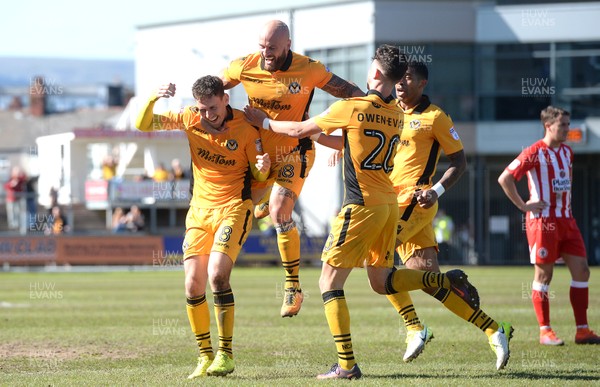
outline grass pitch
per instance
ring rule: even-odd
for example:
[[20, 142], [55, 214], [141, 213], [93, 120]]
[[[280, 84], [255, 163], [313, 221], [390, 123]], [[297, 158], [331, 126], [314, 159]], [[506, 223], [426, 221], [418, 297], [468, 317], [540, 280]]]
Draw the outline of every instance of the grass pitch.
[[[283, 268], [237, 268], [233, 272], [232, 285], [236, 301], [234, 343], [236, 371], [228, 377], [187, 380], [186, 376], [195, 368], [197, 348], [187, 320], [182, 271], [74, 273], [0, 273], [0, 386], [54, 385], [157, 386], [199, 385], [212, 386], [292, 386], [339, 385], [339, 381], [318, 382], [314, 375], [326, 371], [336, 360], [335, 346], [329, 333], [317, 284], [319, 269], [302, 267], [301, 274], [305, 298], [300, 315], [289, 320], [279, 317], [282, 294]], [[433, 329], [435, 337], [417, 360], [408, 364], [403, 363], [405, 331], [399, 317], [385, 298], [372, 292], [368, 286], [365, 270], [354, 270], [347, 283], [346, 296], [350, 310], [354, 352], [364, 375], [360, 385], [477, 386], [517, 385], [538, 386], [588, 385], [600, 382], [600, 346], [574, 345], [575, 328], [568, 292], [570, 278], [566, 268], [557, 266], [550, 291], [552, 324], [557, 333], [566, 343], [564, 347], [543, 347], [538, 344], [538, 330], [530, 298], [533, 269], [528, 267], [464, 267], [479, 292], [483, 308], [493, 319], [513, 322], [515, 333], [511, 346], [511, 359], [506, 369], [500, 372], [495, 371], [495, 358], [482, 332], [452, 314], [432, 298], [419, 291], [411, 293], [421, 319]], [[592, 268], [589, 317], [591, 328], [600, 330], [600, 268]], [[217, 332], [211, 307], [213, 345], [217, 345]]]

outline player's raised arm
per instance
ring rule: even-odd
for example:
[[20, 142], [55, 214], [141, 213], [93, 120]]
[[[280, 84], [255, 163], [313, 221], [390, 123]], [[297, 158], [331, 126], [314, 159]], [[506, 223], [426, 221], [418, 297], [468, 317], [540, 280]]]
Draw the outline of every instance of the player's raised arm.
[[173, 126], [178, 124], [177, 120], [174, 120], [169, 116], [153, 114], [154, 103], [161, 98], [169, 98], [175, 95], [176, 91], [176, 84], [171, 83], [160, 86], [156, 92], [148, 99], [140, 111], [136, 120], [136, 127], [142, 131], [148, 131], [170, 129], [174, 129]]

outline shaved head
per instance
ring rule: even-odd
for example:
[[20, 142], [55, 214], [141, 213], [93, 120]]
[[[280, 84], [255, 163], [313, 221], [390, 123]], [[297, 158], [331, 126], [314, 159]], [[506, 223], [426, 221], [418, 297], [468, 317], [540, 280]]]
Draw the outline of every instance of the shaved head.
[[264, 24], [261, 32], [261, 36], [286, 40], [286, 41], [290, 39], [290, 35], [288, 26], [283, 22], [279, 20], [272, 20]]
[[271, 20], [264, 25], [259, 35], [259, 46], [263, 63], [263, 68], [268, 71], [273, 72], [280, 70], [285, 62], [291, 47], [290, 35], [288, 26], [283, 22], [279, 20]]

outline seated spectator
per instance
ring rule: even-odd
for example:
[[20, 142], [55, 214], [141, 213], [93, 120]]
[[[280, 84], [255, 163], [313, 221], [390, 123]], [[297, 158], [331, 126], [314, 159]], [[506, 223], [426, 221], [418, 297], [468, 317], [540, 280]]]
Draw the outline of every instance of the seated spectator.
[[111, 230], [116, 233], [116, 232], [120, 232], [127, 231], [126, 222], [127, 224], [127, 219], [123, 210], [121, 207], [116, 207], [113, 214], [112, 221]]
[[138, 206], [132, 205], [129, 212], [125, 217], [125, 225], [126, 229], [130, 231], [135, 232], [143, 230], [145, 224], [144, 217], [140, 210]]
[[62, 209], [58, 206], [54, 206], [51, 210], [51, 214], [48, 218], [48, 221], [44, 230], [46, 235], [59, 235], [64, 233], [69, 232], [69, 228], [66, 217], [62, 213]]
[[156, 182], [164, 182], [169, 180], [169, 173], [165, 168], [164, 163], [159, 163], [158, 167], [156, 168], [153, 176], [153, 180]]
[[187, 178], [186, 172], [184, 171], [182, 167], [179, 159], [173, 159], [171, 163], [171, 176], [172, 180], [180, 180], [186, 178]]

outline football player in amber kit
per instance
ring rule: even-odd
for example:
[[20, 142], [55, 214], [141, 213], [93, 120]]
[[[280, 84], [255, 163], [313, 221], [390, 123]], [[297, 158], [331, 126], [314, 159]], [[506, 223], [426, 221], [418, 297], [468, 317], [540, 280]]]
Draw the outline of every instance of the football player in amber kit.
[[[315, 88], [320, 88], [336, 97], [342, 98], [365, 95], [360, 89], [330, 72], [322, 63], [292, 51], [288, 25], [278, 20], [273, 20], [264, 25], [259, 36], [259, 51], [235, 60], [224, 70], [222, 77], [226, 89], [242, 84], [248, 96], [250, 105], [265, 111], [270, 119], [290, 121], [302, 121], [307, 114]], [[255, 210], [256, 217], [261, 218], [270, 214], [277, 233], [277, 240], [282, 263], [286, 273], [284, 298], [280, 313], [282, 317], [292, 317], [299, 313], [303, 299], [299, 278], [300, 256], [300, 236], [292, 217], [293, 209], [314, 161], [315, 153], [313, 140], [308, 137], [298, 139], [272, 132], [261, 133], [265, 153], [269, 153], [272, 163], [268, 181], [253, 183], [253, 198], [258, 205]]]
[[[176, 89], [174, 84], [163, 85], [149, 99], [138, 116], [136, 127], [143, 131], [180, 129], [185, 131], [189, 142], [192, 161], [192, 195], [186, 221], [186, 232], [183, 245], [186, 295], [188, 318], [199, 348], [198, 366], [188, 378], [202, 377], [207, 375], [222, 376], [234, 371], [232, 344], [234, 321], [234, 297], [229, 280], [231, 271], [251, 228], [252, 221], [251, 178], [263, 181], [267, 178], [270, 165], [269, 154], [262, 154], [259, 132], [245, 120], [243, 112], [232, 108], [228, 105], [229, 97], [224, 91], [222, 81], [217, 76], [205, 76], [196, 81], [192, 88], [192, 93], [197, 102], [196, 106], [188, 106], [176, 113], [153, 114], [154, 103], [160, 98], [174, 97]], [[210, 335], [210, 316], [205, 294], [208, 281], [214, 297], [214, 309], [219, 335], [218, 352], [214, 355]]]

